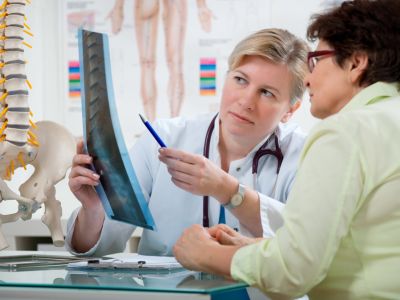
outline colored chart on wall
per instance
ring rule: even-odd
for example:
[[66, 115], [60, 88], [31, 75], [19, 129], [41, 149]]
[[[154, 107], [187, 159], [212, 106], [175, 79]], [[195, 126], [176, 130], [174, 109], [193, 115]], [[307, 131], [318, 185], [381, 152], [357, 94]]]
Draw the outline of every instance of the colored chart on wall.
[[201, 58], [200, 61], [200, 95], [203, 96], [215, 96], [216, 94], [216, 58]]
[[79, 61], [69, 61], [68, 67], [69, 87], [69, 97], [77, 100], [80, 101], [81, 92], [80, 81], [80, 70]]

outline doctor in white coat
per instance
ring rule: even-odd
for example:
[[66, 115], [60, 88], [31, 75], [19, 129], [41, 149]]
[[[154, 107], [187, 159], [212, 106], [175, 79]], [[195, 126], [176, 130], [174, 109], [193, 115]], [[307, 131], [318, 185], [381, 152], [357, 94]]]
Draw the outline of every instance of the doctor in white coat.
[[[258, 237], [273, 235], [274, 231], [282, 225], [281, 211], [292, 185], [305, 136], [298, 127], [287, 122], [299, 106], [304, 90], [303, 79], [307, 71], [306, 61], [308, 48], [304, 42], [287, 31], [279, 29], [265, 29], [248, 36], [237, 45], [229, 58], [229, 68], [223, 90], [219, 113], [191, 118], [179, 118], [160, 120], [153, 125], [168, 147], [160, 149], [153, 137], [147, 132], [137, 141], [130, 153], [133, 166], [157, 227], [156, 231], [144, 230], [140, 242], [138, 252], [147, 255], [172, 255], [172, 247], [184, 229], [193, 224], [202, 224], [206, 226], [224, 223], [247, 235]], [[122, 251], [135, 228], [131, 225], [111, 220], [105, 217], [101, 203], [93, 187], [99, 183], [99, 176], [85, 166], [93, 159], [82, 153], [82, 142], [79, 142], [69, 180], [70, 189], [82, 204], [71, 216], [68, 223], [66, 243], [68, 250], [77, 255], [103, 255]]]

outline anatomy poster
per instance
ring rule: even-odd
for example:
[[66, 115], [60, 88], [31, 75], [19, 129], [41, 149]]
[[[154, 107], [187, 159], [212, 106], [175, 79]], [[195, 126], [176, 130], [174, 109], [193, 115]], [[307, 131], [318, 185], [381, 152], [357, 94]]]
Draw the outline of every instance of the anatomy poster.
[[301, 2], [293, 0], [287, 1], [267, 0], [97, 0], [65, 0], [62, 9], [64, 32], [65, 53], [64, 58], [67, 63], [66, 79], [68, 88], [66, 92], [68, 126], [77, 135], [82, 134], [79, 63], [77, 44], [77, 31], [79, 27], [109, 34], [110, 52], [114, 90], [118, 113], [124, 137], [128, 146], [145, 130], [137, 114], [145, 114], [150, 121], [182, 115], [190, 116], [202, 113], [218, 111], [222, 88], [227, 68], [227, 59], [233, 48], [242, 38], [257, 30], [268, 27], [278, 27], [285, 28], [300, 36], [305, 37], [305, 29], [311, 12], [321, 7], [321, 1], [311, 1]]

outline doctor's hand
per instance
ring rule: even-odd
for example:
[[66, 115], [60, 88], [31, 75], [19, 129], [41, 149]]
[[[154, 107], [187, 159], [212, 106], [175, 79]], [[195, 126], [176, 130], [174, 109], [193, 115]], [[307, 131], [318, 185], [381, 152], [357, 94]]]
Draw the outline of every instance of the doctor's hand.
[[172, 177], [172, 181], [175, 185], [184, 190], [197, 195], [206, 195], [214, 197], [224, 205], [237, 190], [238, 184], [237, 179], [227, 173], [208, 159], [201, 155], [196, 155], [183, 151], [170, 148], [159, 148], [159, 159], [167, 165], [168, 171]]
[[239, 233], [230, 227], [224, 224], [218, 224], [218, 225], [211, 227], [207, 229], [209, 234], [217, 241], [221, 244], [224, 245], [245, 246], [257, 242], [263, 239], [261, 238], [252, 238], [244, 236]]
[[79, 140], [77, 144], [77, 154], [73, 158], [72, 166], [71, 171], [69, 177], [69, 186], [71, 191], [82, 204], [83, 208], [90, 208], [94, 207], [98, 208], [101, 204], [98, 196], [95, 190], [94, 191], [94, 186], [98, 185], [100, 176], [88, 168], [88, 164], [92, 163], [92, 157], [91, 157], [83, 152], [83, 140]]
[[83, 152], [83, 142], [81, 139], [77, 144], [77, 153], [73, 159], [73, 163], [69, 177], [69, 186], [72, 192], [81, 203], [82, 206], [75, 221], [74, 231], [72, 236], [71, 243], [72, 248], [77, 252], [82, 253], [86, 252], [95, 245], [99, 238], [103, 223], [105, 217], [101, 202], [94, 188], [99, 182], [99, 176], [87, 167], [92, 161], [93, 158]]

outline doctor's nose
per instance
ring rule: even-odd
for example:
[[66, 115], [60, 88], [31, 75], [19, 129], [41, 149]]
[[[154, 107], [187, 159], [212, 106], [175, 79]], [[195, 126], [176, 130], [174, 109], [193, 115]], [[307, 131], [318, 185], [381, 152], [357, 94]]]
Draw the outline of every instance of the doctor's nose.
[[255, 93], [249, 91], [247, 92], [243, 92], [239, 97], [239, 102], [240, 106], [247, 110], [254, 110], [257, 99]]

